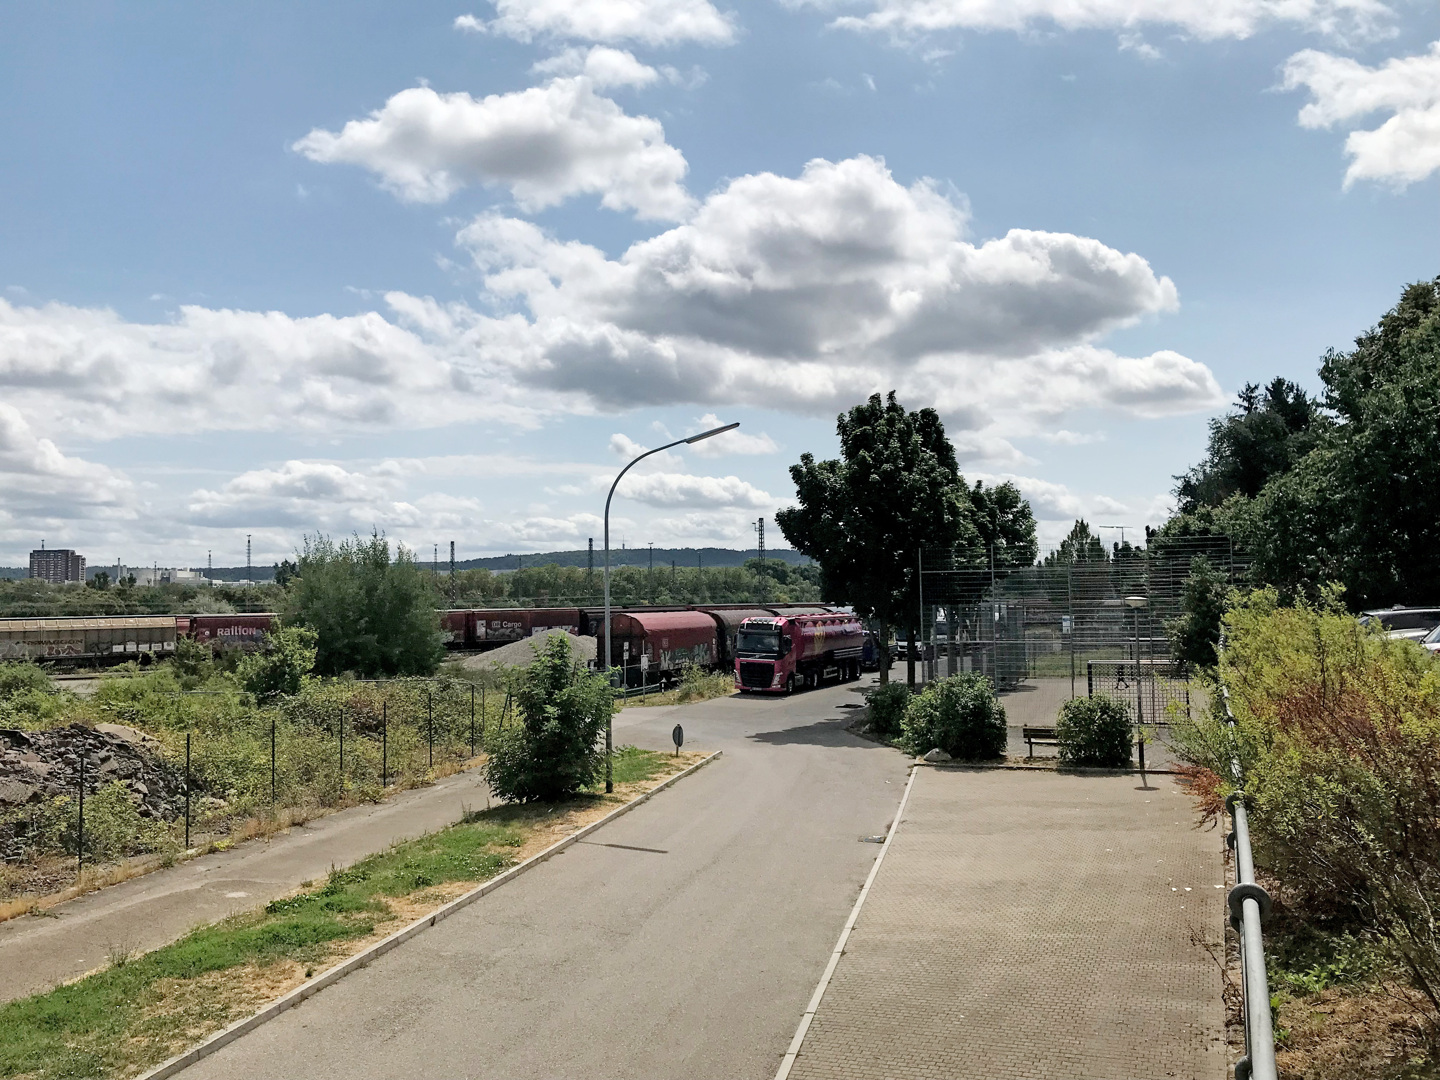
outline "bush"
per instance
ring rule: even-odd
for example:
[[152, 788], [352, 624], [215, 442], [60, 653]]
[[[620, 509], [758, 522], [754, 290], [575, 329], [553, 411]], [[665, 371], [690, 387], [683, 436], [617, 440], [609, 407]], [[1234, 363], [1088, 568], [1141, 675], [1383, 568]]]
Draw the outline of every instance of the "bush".
[[932, 683], [908, 702], [904, 712], [902, 743], [911, 754], [923, 754], [937, 747], [955, 758], [967, 760], [989, 759], [1004, 756], [1007, 744], [1006, 713], [997, 700], [989, 680], [979, 674], [961, 674]]
[[553, 801], [569, 797], [594, 784], [603, 773], [604, 754], [596, 745], [615, 707], [614, 694], [604, 677], [581, 673], [572, 662], [568, 635], [552, 634], [522, 676], [515, 698], [521, 723], [486, 740], [490, 757], [484, 768], [485, 777], [495, 795], [512, 802]]
[[1280, 608], [1276, 592], [1264, 589], [1234, 603], [1225, 616], [1227, 647], [1220, 659], [1220, 678], [1230, 691], [1236, 726], [1230, 727], [1218, 705], [1211, 716], [1172, 728], [1172, 745], [1181, 757], [1218, 775], [1222, 793], [1231, 790], [1229, 763], [1236, 756], [1242, 764], [1255, 863], [1278, 879], [1285, 905], [1301, 919], [1334, 934], [1356, 933], [1381, 942], [1395, 968], [1406, 973], [1433, 1004], [1440, 996], [1440, 925], [1434, 901], [1440, 894], [1440, 665], [1412, 642], [1387, 640], [1341, 610], [1333, 594], [1316, 603]]
[[260, 701], [269, 701], [281, 696], [293, 696], [300, 692], [305, 677], [313, 668], [316, 660], [318, 636], [317, 632], [305, 627], [298, 626], [284, 628], [270, 635], [265, 650], [246, 656], [240, 663], [238, 674], [243, 686]]
[[1125, 767], [1131, 763], [1132, 724], [1128, 711], [1123, 703], [1111, 697], [1101, 695], [1074, 699], [1062, 705], [1057, 721], [1056, 730], [1060, 761], [1066, 765], [1112, 767]]
[[908, 686], [903, 683], [892, 682], [880, 685], [867, 694], [870, 726], [875, 733], [884, 737], [893, 737], [901, 733], [906, 709], [911, 697]]

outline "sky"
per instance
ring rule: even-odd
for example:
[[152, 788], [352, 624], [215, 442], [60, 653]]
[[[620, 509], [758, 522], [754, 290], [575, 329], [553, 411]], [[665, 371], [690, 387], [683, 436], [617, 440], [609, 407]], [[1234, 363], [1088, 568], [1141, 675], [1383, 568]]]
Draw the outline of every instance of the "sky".
[[1207, 427], [1245, 383], [1283, 375], [1315, 391], [1319, 359], [1372, 326], [1408, 283], [1440, 275], [1440, 4], [1432, 0], [848, 0], [481, 0], [220, 5], [183, 3], [31, 5], [5, 0], [0, 22], [0, 563], [21, 566], [33, 546], [76, 547], [94, 564], [241, 565], [248, 533], [257, 564], [292, 556], [307, 535], [379, 531], [428, 557], [454, 540], [459, 558], [601, 545], [606, 490], [634, 454], [736, 420], [737, 432], [649, 458], [619, 486], [611, 514], [611, 544], [746, 547], [795, 492], [787, 470], [803, 454], [836, 455], [835, 415], [879, 391], [940, 411], [969, 482], [1013, 480], [1034, 506], [1043, 547], [1055, 544], [1076, 517], [1136, 531], [1168, 516], [1174, 477], [1201, 458]]

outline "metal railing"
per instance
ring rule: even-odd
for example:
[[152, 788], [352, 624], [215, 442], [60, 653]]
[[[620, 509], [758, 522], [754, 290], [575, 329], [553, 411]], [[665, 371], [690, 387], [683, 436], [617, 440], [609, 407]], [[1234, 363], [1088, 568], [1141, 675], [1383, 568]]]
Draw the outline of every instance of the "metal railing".
[[[1231, 772], [1236, 788], [1225, 800], [1234, 825], [1226, 841], [1235, 853], [1236, 882], [1227, 895], [1231, 926], [1239, 937], [1242, 974], [1242, 988], [1246, 1053], [1234, 1066], [1235, 1080], [1276, 1080], [1277, 1076], [1272, 1015], [1264, 949], [1262, 925], [1272, 908], [1272, 900], [1268, 892], [1256, 882], [1245, 801], [1243, 772], [1237, 755], [1231, 761]], [[1228, 689], [1222, 686], [1221, 693], [1226, 720], [1233, 730], [1237, 725], [1230, 704]]]

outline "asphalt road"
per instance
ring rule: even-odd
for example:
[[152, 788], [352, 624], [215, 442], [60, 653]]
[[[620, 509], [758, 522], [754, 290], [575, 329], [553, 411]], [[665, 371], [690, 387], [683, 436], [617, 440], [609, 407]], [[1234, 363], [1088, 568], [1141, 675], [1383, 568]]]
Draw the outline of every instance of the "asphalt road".
[[567, 851], [187, 1070], [185, 1077], [381, 1080], [501, 1077], [509, 1079], [574, 1077], [765, 1079], [773, 1076], [879, 847], [859, 840], [889, 827], [908, 773], [905, 757], [842, 731], [860, 683], [781, 698], [727, 698], [691, 706], [628, 709], [615, 720], [618, 742], [667, 748], [675, 721], [684, 723], [686, 749], [725, 751], [720, 759]]

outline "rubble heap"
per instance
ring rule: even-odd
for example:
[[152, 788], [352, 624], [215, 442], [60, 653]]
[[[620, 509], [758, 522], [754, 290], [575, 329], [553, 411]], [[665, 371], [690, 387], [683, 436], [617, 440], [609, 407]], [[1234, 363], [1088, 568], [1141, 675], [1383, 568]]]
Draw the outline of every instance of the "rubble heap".
[[85, 758], [84, 785], [87, 797], [118, 780], [125, 784], [140, 816], [170, 821], [184, 813], [184, 771], [174, 769], [160, 757], [158, 741], [132, 728], [105, 723], [94, 728], [73, 724], [60, 728], [29, 732], [0, 728], [0, 812], [64, 795], [77, 796], [81, 757]]

